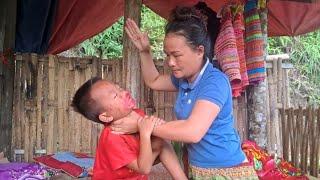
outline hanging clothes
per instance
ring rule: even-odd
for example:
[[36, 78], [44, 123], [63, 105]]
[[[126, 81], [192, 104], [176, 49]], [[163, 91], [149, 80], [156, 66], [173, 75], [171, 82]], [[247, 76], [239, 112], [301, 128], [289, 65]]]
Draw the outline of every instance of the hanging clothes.
[[245, 53], [244, 34], [244, 30], [245, 30], [244, 26], [243, 11], [243, 6], [241, 5], [235, 5], [234, 7], [235, 11], [234, 13], [233, 24], [234, 32], [236, 39], [237, 49], [239, 60], [240, 65], [241, 83], [239, 86], [233, 88], [234, 90], [233, 94], [239, 95], [243, 92], [245, 91], [246, 86], [250, 85], [249, 84], [249, 81], [247, 72], [246, 61]]
[[[222, 70], [229, 78], [232, 87], [233, 95], [233, 97], [237, 97], [241, 95], [237, 92], [239, 91], [234, 91], [236, 87], [236, 89], [240, 86], [241, 88], [241, 82], [240, 67], [239, 58], [237, 50], [237, 46], [236, 39], [232, 23], [231, 11], [229, 6], [226, 6], [222, 11], [221, 28], [215, 44], [214, 49], [216, 56], [217, 59]], [[235, 95], [234, 92], [235, 92], [237, 93]]]
[[257, 7], [257, 2], [254, 0], [248, 0], [245, 6], [244, 12], [245, 22], [245, 53], [247, 62], [246, 65], [247, 65], [249, 82], [250, 84], [255, 85], [264, 80], [266, 75], [265, 63], [264, 56], [265, 52], [264, 51], [264, 40], [261, 29], [261, 24], [259, 15]]

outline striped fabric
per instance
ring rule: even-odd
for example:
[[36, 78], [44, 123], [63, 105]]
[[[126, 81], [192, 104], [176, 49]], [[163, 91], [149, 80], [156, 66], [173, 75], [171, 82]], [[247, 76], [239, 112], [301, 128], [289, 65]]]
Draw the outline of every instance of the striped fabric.
[[241, 165], [233, 167], [225, 168], [202, 168], [190, 165], [189, 168], [189, 178], [193, 180], [257, 180], [259, 179], [253, 167], [254, 166], [249, 163], [242, 163]]
[[257, 4], [256, 0], [248, 0], [245, 6], [244, 14], [245, 20], [245, 53], [247, 61], [247, 64], [249, 83], [253, 85], [257, 84], [265, 79], [266, 73], [265, 65], [264, 39], [262, 34], [260, 18], [258, 13]]
[[241, 95], [241, 92], [245, 91], [246, 86], [249, 85], [249, 81], [247, 72], [246, 61], [245, 53], [244, 34], [244, 27], [243, 10], [243, 6], [241, 7], [237, 8], [242, 10], [240, 11], [239, 11], [235, 14], [233, 24], [234, 31], [236, 39], [237, 49], [239, 59], [240, 67], [241, 81], [241, 85], [233, 87], [233, 93], [236, 97]]
[[[229, 78], [232, 87], [233, 93], [234, 91], [234, 87], [241, 87], [241, 80], [240, 67], [239, 58], [237, 50], [237, 46], [235, 34], [232, 23], [232, 19], [230, 9], [229, 7], [223, 9], [224, 12], [222, 17], [220, 31], [216, 41], [214, 49], [216, 54], [216, 57], [222, 70]], [[234, 97], [240, 95], [238, 94], [233, 94]]]

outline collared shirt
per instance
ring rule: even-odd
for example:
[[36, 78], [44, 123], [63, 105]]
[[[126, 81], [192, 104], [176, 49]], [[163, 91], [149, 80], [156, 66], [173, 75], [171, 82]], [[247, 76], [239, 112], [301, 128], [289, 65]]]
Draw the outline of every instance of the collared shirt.
[[219, 106], [220, 111], [210, 127], [202, 139], [197, 143], [192, 143], [187, 145], [189, 160], [192, 166], [207, 168], [216, 168], [231, 167], [242, 163], [245, 158], [245, 156], [241, 149], [239, 136], [234, 127], [234, 119], [232, 109], [232, 96], [230, 83], [226, 75], [219, 70], [213, 67], [213, 65], [207, 61], [203, 67], [195, 80], [191, 83], [184, 79], [178, 79], [171, 75], [171, 80], [178, 90], [177, 98], [174, 109], [176, 116], [178, 120], [187, 120], [191, 113], [196, 101], [199, 100], [207, 100]]

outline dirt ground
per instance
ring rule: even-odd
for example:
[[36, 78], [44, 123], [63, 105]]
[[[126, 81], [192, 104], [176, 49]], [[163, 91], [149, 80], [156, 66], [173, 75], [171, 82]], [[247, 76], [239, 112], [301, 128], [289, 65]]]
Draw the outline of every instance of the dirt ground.
[[149, 180], [172, 180], [171, 176], [170, 175], [163, 165], [161, 164], [163, 163], [160, 163], [152, 167], [152, 170], [149, 176]]

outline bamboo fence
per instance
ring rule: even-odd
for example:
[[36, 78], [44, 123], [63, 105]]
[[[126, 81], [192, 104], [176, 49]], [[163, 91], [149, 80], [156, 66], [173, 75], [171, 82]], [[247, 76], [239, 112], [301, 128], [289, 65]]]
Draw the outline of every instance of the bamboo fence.
[[[34, 156], [45, 154], [50, 154], [59, 151], [73, 151], [94, 154], [99, 135], [103, 127], [99, 124], [87, 120], [70, 108], [71, 101], [74, 94], [81, 84], [92, 77], [97, 76], [110, 80], [123, 86], [123, 80], [122, 63], [121, 59], [105, 60], [97, 58], [70, 58], [48, 55], [42, 56], [35, 54], [17, 54], [14, 82], [14, 98], [12, 136], [12, 145], [13, 157], [18, 158], [22, 161], [31, 161]], [[140, 98], [139, 107], [143, 109], [149, 114], [153, 114], [166, 120], [170, 120], [174, 117], [172, 109], [175, 99], [175, 93], [171, 92], [152, 91], [142, 83], [139, 96]], [[247, 139], [248, 131], [246, 96], [234, 99], [234, 108], [235, 124], [242, 140]], [[156, 61], [156, 66], [160, 72], [165, 72], [169, 71], [168, 67], [161, 61]]]
[[318, 177], [319, 173], [320, 141], [320, 108], [316, 109], [309, 107], [305, 109], [300, 108], [298, 109], [288, 108], [290, 109], [281, 109], [280, 111], [282, 135], [283, 155], [284, 159], [291, 162], [295, 167], [299, 167], [304, 173], [309, 173], [313, 176]]
[[[95, 76], [100, 76], [123, 86], [122, 77], [122, 64], [121, 59], [108, 60], [104, 60], [96, 58], [70, 58], [55, 56], [40, 56], [36, 54], [16, 54], [16, 63], [14, 85], [14, 101], [13, 114], [12, 137], [12, 149], [15, 160], [30, 162], [34, 156], [45, 154], [50, 154], [59, 151], [73, 151], [94, 154], [98, 138], [103, 127], [99, 124], [91, 122], [72, 110], [70, 106], [75, 91], [87, 80]], [[174, 117], [172, 109], [175, 98], [175, 93], [169, 92], [152, 91], [143, 84], [140, 90], [140, 100], [139, 107], [145, 110], [146, 113], [155, 115], [166, 120], [170, 120]], [[168, 71], [168, 69], [160, 60], [156, 64], [160, 72]]]

